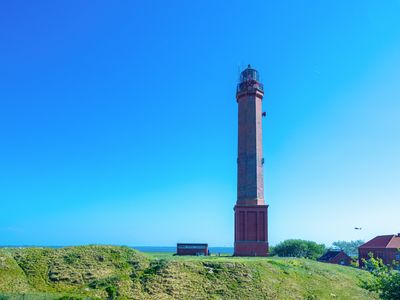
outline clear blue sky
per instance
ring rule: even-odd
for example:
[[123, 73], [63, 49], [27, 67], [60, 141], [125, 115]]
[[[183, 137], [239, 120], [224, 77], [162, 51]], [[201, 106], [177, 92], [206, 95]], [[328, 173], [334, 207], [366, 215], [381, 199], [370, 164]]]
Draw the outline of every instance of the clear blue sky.
[[[400, 232], [400, 1], [339, 0], [335, 1], [294, 1], [2, 1], [0, 7], [0, 244], [63, 245], [94, 243], [134, 245], [173, 245], [178, 241], [208, 242], [211, 246], [230, 246], [233, 242], [233, 208], [236, 198], [237, 111], [235, 92], [239, 69], [250, 63], [259, 70], [265, 87], [264, 109], [269, 113], [264, 123], [265, 197], [270, 207], [269, 233], [271, 245], [291, 237], [329, 243], [335, 240], [368, 239], [376, 235]], [[353, 226], [361, 226], [363, 231], [354, 231]]]

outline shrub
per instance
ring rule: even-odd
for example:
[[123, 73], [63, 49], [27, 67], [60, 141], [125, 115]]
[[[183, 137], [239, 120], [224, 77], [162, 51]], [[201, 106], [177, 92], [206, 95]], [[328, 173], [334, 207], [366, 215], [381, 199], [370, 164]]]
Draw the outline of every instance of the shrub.
[[59, 298], [56, 299], [59, 300], [80, 300], [84, 299], [82, 297], [70, 296], [63, 296]]
[[289, 239], [291, 240], [286, 240], [273, 247], [271, 254], [276, 255], [283, 257], [299, 257], [312, 259], [316, 259], [322, 255], [326, 250], [325, 244], [318, 244], [312, 241], [309, 241], [297, 239]]
[[368, 260], [363, 259], [364, 264], [366, 269], [372, 273], [373, 277], [371, 280], [365, 281], [362, 282], [362, 286], [366, 289], [370, 291], [377, 292], [381, 299], [390, 300], [400, 300], [400, 272], [395, 270], [399, 265], [395, 263], [390, 266], [385, 265], [381, 258], [374, 258], [370, 252]]
[[112, 286], [107, 286], [109, 287], [106, 287], [105, 291], [106, 291], [108, 295], [108, 299], [113, 300], [111, 299], [115, 299], [117, 295], [117, 291], [116, 287]]

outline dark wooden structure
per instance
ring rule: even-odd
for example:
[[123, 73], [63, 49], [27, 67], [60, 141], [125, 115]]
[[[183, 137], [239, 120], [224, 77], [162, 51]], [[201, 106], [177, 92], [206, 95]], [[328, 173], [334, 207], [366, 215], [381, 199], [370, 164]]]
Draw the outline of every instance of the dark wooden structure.
[[345, 265], [345, 266], [349, 266], [353, 260], [350, 256], [349, 256], [342, 250], [329, 250], [317, 260], [320, 262], [324, 262], [327, 263]]
[[400, 262], [400, 233], [396, 235], [386, 235], [378, 236], [369, 241], [362, 245], [358, 248], [359, 254], [359, 263], [360, 267], [364, 266], [362, 259], [369, 260], [369, 253], [372, 253], [374, 258], [378, 258], [382, 259], [383, 263], [387, 265], [391, 265], [395, 261]]
[[201, 243], [178, 243], [177, 246], [177, 255], [195, 255], [197, 256], [202, 255], [206, 256], [209, 254], [208, 245], [209, 244]]

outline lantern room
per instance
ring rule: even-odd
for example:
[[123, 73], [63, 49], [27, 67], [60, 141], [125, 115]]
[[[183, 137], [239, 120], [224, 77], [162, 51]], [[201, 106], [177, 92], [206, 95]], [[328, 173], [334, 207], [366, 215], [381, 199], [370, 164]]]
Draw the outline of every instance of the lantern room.
[[263, 91], [263, 86], [260, 82], [259, 73], [256, 69], [252, 68], [250, 64], [246, 69], [241, 72], [239, 82], [237, 86], [237, 93], [239, 93], [243, 91], [247, 91], [252, 89], [256, 89], [262, 91]]

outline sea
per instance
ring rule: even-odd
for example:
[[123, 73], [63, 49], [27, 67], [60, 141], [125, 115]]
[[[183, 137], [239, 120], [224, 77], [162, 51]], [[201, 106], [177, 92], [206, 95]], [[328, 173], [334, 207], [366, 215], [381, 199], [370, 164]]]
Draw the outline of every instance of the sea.
[[[129, 247], [137, 250], [143, 252], [156, 252], [175, 253], [176, 251], [176, 246], [129, 246]], [[210, 254], [220, 254], [233, 255], [234, 248], [232, 247], [209, 247]], [[57, 248], [68, 247], [66, 246], [51, 246], [29, 245], [7, 245], [9, 246], [3, 245], [5, 246], [0, 246], [0, 248], [17, 248], [38, 247], [53, 248]]]
[[[135, 247], [130, 247], [132, 248], [142, 252], [176, 252], [176, 246], [133, 246]], [[210, 254], [227, 254], [232, 255], [235, 248], [231, 247], [209, 247]]]

